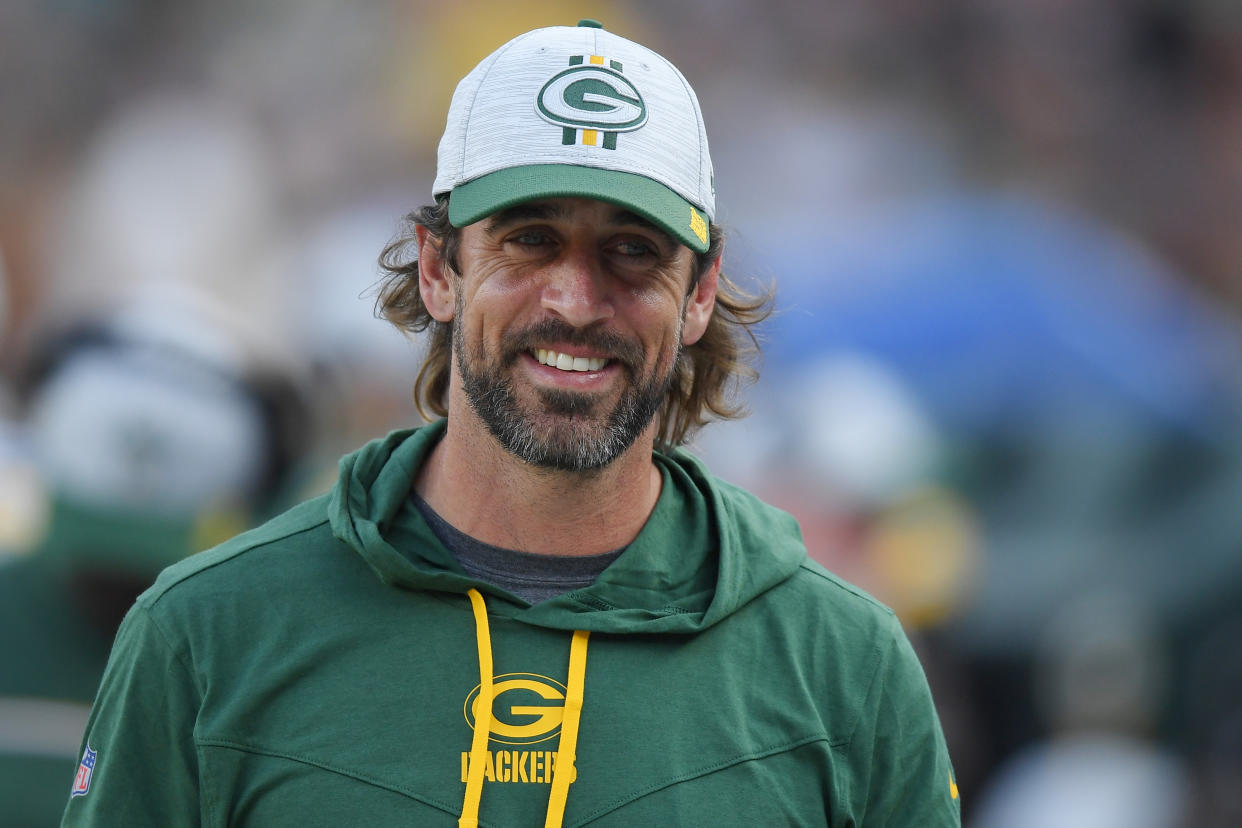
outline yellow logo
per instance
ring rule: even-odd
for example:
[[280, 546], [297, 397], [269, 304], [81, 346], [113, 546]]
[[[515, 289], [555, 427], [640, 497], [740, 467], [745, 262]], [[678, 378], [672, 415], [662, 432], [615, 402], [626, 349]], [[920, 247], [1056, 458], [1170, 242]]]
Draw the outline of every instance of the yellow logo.
[[954, 800], [958, 799], [959, 795], [958, 787], [950, 771], [949, 778], [949, 785], [951, 797]]
[[[486, 781], [491, 782], [531, 784], [550, 784], [553, 780], [558, 756], [555, 751], [501, 750], [487, 752], [483, 760], [483, 774]], [[461, 767], [460, 780], [467, 783], [470, 766], [471, 756], [469, 752], [464, 751], [460, 753]], [[571, 768], [571, 781], [576, 778], [576, 769]]]
[[690, 210], [690, 228], [703, 243], [707, 243], [708, 239], [708, 228], [706, 223], [702, 216], [691, 205]]
[[[489, 737], [492, 741], [516, 745], [528, 745], [550, 740], [559, 734], [564, 714], [563, 705], [567, 688], [559, 682], [537, 674], [511, 673], [496, 676], [493, 684], [492, 721]], [[463, 713], [472, 730], [475, 726], [481, 686], [476, 686], [467, 697]]]
[[[559, 736], [564, 716], [564, 704], [567, 688], [560, 682], [541, 675], [528, 673], [510, 673], [496, 676], [493, 681], [492, 720], [489, 736], [490, 741], [510, 745], [526, 746], [545, 742]], [[544, 750], [488, 750], [483, 759], [485, 780], [490, 782], [551, 784], [555, 769], [557, 756], [554, 743]], [[476, 686], [467, 696], [463, 710], [464, 716], [472, 731], [476, 725], [481, 686]], [[471, 758], [469, 752], [461, 752], [461, 780], [467, 781]]]

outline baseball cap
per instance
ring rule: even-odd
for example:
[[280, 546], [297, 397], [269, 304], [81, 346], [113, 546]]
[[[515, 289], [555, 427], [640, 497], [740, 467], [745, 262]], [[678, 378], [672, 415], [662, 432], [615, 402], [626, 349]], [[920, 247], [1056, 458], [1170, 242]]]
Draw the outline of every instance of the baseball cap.
[[450, 223], [460, 228], [508, 207], [537, 198], [580, 196], [619, 204], [654, 223], [697, 252], [706, 252], [715, 206], [713, 174], [706, 133], [697, 97], [679, 69], [654, 51], [603, 29], [597, 21], [583, 20], [575, 27], [551, 27], [532, 30], [509, 41], [478, 64], [456, 87], [438, 152], [438, 169], [432, 192], [437, 198], [448, 194]]

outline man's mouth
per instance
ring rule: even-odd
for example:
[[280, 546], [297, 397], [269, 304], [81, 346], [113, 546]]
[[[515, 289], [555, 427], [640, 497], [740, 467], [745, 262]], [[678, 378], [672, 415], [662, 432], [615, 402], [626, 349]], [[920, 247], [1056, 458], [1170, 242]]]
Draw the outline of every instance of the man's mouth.
[[531, 355], [540, 363], [563, 371], [578, 372], [588, 372], [602, 370], [609, 361], [603, 358], [574, 356], [548, 349], [536, 348], [531, 351]]

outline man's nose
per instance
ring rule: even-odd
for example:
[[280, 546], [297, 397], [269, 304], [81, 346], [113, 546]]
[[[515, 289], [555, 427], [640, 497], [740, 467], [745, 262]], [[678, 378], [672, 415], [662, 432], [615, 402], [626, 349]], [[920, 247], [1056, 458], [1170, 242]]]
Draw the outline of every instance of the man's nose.
[[567, 248], [545, 271], [541, 300], [542, 306], [574, 327], [582, 328], [611, 318], [615, 313], [607, 275], [595, 249], [580, 245], [574, 245]]

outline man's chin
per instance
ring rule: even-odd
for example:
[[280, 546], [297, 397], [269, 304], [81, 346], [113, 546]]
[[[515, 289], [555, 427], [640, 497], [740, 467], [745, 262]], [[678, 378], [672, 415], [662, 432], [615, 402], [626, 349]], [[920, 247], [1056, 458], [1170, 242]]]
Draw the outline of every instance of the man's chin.
[[596, 419], [573, 418], [545, 414], [527, 419], [523, 425], [493, 433], [505, 449], [529, 465], [552, 471], [588, 472], [604, 468], [628, 447], [610, 429], [606, 422]]
[[655, 414], [666, 390], [666, 382], [636, 386], [631, 382], [611, 383], [608, 389], [587, 391], [570, 388], [539, 386], [517, 372], [498, 370], [465, 371], [468, 363], [459, 356], [459, 371], [467, 398], [472, 408], [504, 449], [530, 465], [550, 470], [588, 472], [604, 468], [629, 449]]
[[548, 414], [556, 417], [578, 419], [597, 417], [604, 407], [604, 399], [602, 394], [555, 389], [557, 390], [540, 390], [537, 395], [539, 402], [539, 413]]

